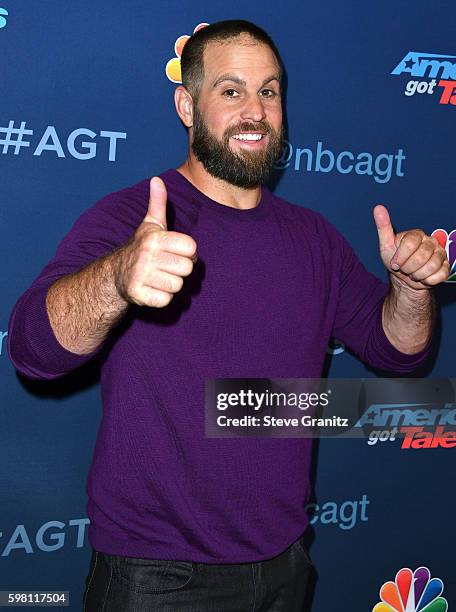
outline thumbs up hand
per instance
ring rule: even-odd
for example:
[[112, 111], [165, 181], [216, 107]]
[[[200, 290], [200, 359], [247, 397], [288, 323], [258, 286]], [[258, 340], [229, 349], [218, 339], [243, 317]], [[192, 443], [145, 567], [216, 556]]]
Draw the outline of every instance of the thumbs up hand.
[[183, 278], [191, 273], [196, 259], [196, 242], [186, 234], [167, 230], [166, 212], [167, 198], [166, 186], [159, 177], [153, 177], [150, 182], [150, 194], [147, 214], [131, 239], [119, 249], [115, 258], [114, 280], [118, 293], [127, 302], [159, 308], [167, 306], [173, 297], [183, 287]]
[[149, 201], [147, 214], [146, 215], [144, 221], [156, 224], [160, 226], [162, 230], [166, 231], [167, 227], [166, 216], [167, 194], [166, 188], [164, 182], [158, 177], [153, 177], [150, 181]]
[[427, 289], [444, 281], [449, 277], [450, 267], [445, 250], [434, 237], [427, 235], [420, 229], [413, 229], [395, 234], [393, 229], [388, 211], [384, 206], [378, 205], [373, 208], [373, 213], [378, 233], [380, 254], [384, 264], [392, 276], [397, 279], [404, 285], [416, 290]]

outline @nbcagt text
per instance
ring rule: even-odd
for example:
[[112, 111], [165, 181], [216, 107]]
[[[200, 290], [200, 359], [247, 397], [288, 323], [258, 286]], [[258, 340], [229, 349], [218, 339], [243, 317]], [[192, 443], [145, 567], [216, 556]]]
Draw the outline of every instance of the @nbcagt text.
[[[282, 405], [289, 407], [296, 407], [301, 410], [306, 410], [312, 407], [326, 407], [329, 403], [329, 397], [331, 390], [321, 393], [289, 393], [255, 392], [250, 389], [246, 390], [243, 389], [235, 393], [217, 393], [217, 410], [224, 411], [231, 407], [244, 407], [257, 411], [263, 408]], [[217, 425], [223, 427], [301, 427], [349, 427], [348, 419], [338, 416], [323, 418], [313, 417], [307, 414], [299, 418], [293, 417], [278, 417], [270, 415], [255, 416], [251, 415], [244, 415], [238, 418], [221, 415], [217, 416]]]

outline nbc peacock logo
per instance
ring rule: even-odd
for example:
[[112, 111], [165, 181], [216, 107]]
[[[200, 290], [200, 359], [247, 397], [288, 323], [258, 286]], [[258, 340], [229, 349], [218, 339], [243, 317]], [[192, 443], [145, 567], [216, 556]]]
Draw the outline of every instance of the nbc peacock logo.
[[431, 574], [428, 568], [424, 567], [419, 567], [413, 572], [408, 568], [403, 568], [397, 572], [394, 582], [390, 581], [384, 583], [380, 590], [380, 596], [381, 602], [377, 603], [371, 612], [447, 612], [448, 608], [448, 603], [446, 599], [441, 596], [444, 586], [442, 580], [438, 578], [431, 578]]
[[445, 282], [456, 282], [456, 229], [454, 229], [450, 232], [447, 232], [445, 229], [439, 228], [432, 232], [432, 236], [436, 238], [441, 246], [446, 250], [447, 255], [450, 265], [450, 274], [448, 278]]
[[[182, 82], [181, 67], [181, 57], [183, 49], [190, 36], [188, 35], [182, 35], [177, 38], [174, 45], [174, 51], [176, 56], [168, 61], [165, 69], [166, 75], [171, 82], [179, 84]], [[195, 33], [199, 30], [209, 25], [208, 23], [202, 22], [195, 27], [193, 33]]]

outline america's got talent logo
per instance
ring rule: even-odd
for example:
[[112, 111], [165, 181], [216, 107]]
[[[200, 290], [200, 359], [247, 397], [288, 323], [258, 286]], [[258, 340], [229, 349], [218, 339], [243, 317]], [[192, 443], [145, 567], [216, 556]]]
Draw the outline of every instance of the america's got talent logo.
[[430, 570], [426, 567], [419, 567], [413, 572], [408, 568], [403, 568], [397, 572], [396, 576], [394, 581], [385, 582], [380, 589], [380, 596], [381, 602], [377, 603], [371, 612], [447, 612], [448, 608], [448, 603], [446, 599], [441, 596], [444, 586], [440, 578], [431, 578]]
[[447, 255], [450, 265], [450, 274], [448, 278], [445, 282], [456, 282], [456, 229], [451, 230], [453, 231], [448, 232], [444, 229], [439, 228], [434, 230], [431, 235], [435, 237], [438, 241], [441, 246], [446, 250]]
[[406, 74], [413, 78], [406, 83], [404, 94], [409, 97], [418, 94], [432, 94], [436, 93], [440, 94], [439, 103], [443, 105], [456, 105], [456, 56], [452, 55], [425, 53], [409, 51], [405, 56], [391, 72], [392, 75], [401, 75]]

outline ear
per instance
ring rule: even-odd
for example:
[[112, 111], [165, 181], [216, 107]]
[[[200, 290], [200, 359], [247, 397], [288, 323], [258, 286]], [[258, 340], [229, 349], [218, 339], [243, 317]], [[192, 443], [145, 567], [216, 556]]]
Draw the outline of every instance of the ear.
[[186, 127], [188, 128], [192, 127], [193, 123], [193, 100], [191, 95], [186, 88], [182, 86], [178, 86], [175, 91], [174, 98], [176, 110], [180, 118]]

